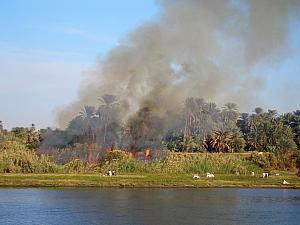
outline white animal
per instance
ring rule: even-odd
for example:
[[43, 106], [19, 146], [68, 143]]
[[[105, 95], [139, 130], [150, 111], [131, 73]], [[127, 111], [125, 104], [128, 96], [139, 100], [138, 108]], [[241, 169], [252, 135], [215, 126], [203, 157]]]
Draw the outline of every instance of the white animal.
[[193, 177], [193, 179], [200, 179], [200, 176], [198, 174], [194, 174]]
[[206, 175], [207, 178], [214, 178], [215, 177], [214, 174], [208, 172]]
[[263, 172], [262, 176], [263, 174], [263, 178], [265, 178], [269, 177], [269, 173], [267, 172]]
[[251, 176], [255, 176], [255, 173], [253, 172], [251, 172]]
[[113, 175], [111, 170], [108, 171], [108, 176], [112, 176]]
[[263, 152], [259, 152], [258, 155], [263, 155]]
[[277, 173], [274, 175], [278, 176], [281, 174]]
[[283, 182], [284, 186], [285, 185], [289, 184], [289, 181], [288, 183], [285, 179]]

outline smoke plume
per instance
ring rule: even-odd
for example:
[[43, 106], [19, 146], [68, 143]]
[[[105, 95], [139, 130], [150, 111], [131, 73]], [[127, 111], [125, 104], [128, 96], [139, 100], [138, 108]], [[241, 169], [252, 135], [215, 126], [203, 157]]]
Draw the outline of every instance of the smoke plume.
[[290, 49], [288, 45], [289, 12], [299, 6], [300, 1], [292, 0], [189, 0], [182, 1], [175, 0], [157, 1], [160, 8], [159, 13], [154, 20], [139, 26], [136, 30], [129, 34], [123, 42], [113, 49], [100, 61], [95, 70], [90, 72], [84, 83], [80, 87], [78, 100], [74, 102], [58, 114], [59, 125], [63, 127], [81, 110], [84, 105], [98, 105], [100, 96], [108, 93], [117, 96], [120, 102], [122, 118], [125, 120], [143, 107], [151, 108], [152, 112], [159, 115], [171, 110], [177, 110], [187, 97], [199, 97], [219, 103], [223, 103], [231, 101], [238, 103], [243, 110], [249, 110], [253, 101], [257, 102], [256, 94], [264, 85], [263, 78], [251, 73], [251, 68], [260, 62], [271, 58], [279, 59], [287, 54]]

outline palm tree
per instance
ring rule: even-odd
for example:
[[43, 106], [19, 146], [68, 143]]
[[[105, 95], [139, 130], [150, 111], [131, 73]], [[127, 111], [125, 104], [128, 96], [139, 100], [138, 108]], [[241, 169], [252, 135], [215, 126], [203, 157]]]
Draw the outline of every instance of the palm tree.
[[99, 99], [101, 103], [97, 111], [97, 115], [99, 116], [100, 122], [104, 124], [104, 128], [103, 143], [104, 147], [106, 144], [107, 132], [107, 128], [110, 123], [111, 123], [113, 119], [117, 117], [116, 114], [115, 107], [119, 104], [117, 100], [116, 96], [105, 94], [107, 95], [104, 95]]
[[208, 103], [206, 109], [207, 107], [207, 113], [211, 116], [213, 120], [217, 120], [217, 119], [219, 116], [220, 111], [219, 108], [218, 109], [216, 103]]
[[91, 106], [84, 106], [83, 110], [79, 113], [79, 119], [80, 117], [82, 122], [82, 126], [83, 134], [85, 135], [89, 142], [93, 142], [95, 139], [95, 134], [94, 130], [95, 126], [95, 118], [97, 117], [95, 107]]
[[205, 100], [201, 99], [187, 98], [185, 102], [185, 125], [183, 135], [183, 144], [184, 150], [187, 150], [187, 144], [189, 139], [192, 134], [192, 131], [195, 125], [198, 121], [200, 119], [201, 107]]
[[236, 123], [238, 119], [239, 116], [238, 109], [237, 105], [234, 103], [228, 103], [226, 104], [225, 104], [223, 109], [222, 111], [223, 121], [226, 123], [231, 122]]
[[296, 148], [296, 143], [294, 142], [298, 140], [294, 138], [295, 134], [292, 129], [291, 124], [289, 120], [292, 119], [290, 115], [286, 115], [281, 117], [278, 116], [276, 110], [270, 110], [265, 113], [251, 115], [249, 121], [248, 126], [249, 130], [248, 137], [248, 143], [251, 150], [255, 150], [272, 152], [276, 152], [283, 151], [289, 149], [291, 150]]
[[298, 146], [299, 148], [300, 146], [300, 110], [297, 110], [292, 113], [288, 113], [284, 114], [282, 119], [284, 123], [285, 124], [291, 127], [294, 134], [294, 140]]
[[216, 150], [214, 151], [221, 152], [231, 152], [231, 154], [234, 150], [231, 146], [232, 142], [232, 138], [233, 138], [232, 134], [229, 132], [218, 131], [214, 131], [212, 134], [210, 142], [211, 146]]
[[193, 103], [193, 99], [191, 98], [189, 98], [185, 100], [185, 125], [183, 135], [183, 147], [185, 151], [187, 147], [187, 142], [189, 138], [190, 134], [190, 127], [192, 123], [193, 117], [191, 107], [192, 109]]
[[[220, 124], [220, 111], [215, 103], [209, 103], [205, 102], [202, 98], [187, 98], [185, 102], [185, 125], [183, 135], [183, 146], [186, 151], [189, 140], [195, 140], [199, 143], [204, 143], [210, 136], [213, 130], [217, 129]], [[231, 114], [235, 115], [236, 113], [235, 111]]]
[[83, 134], [86, 139], [88, 143], [87, 160], [90, 165], [93, 161], [92, 158], [93, 147], [92, 146], [96, 139], [95, 125], [96, 111], [94, 107], [92, 106], [84, 106], [83, 110], [80, 113], [79, 118], [81, 118], [81, 128], [83, 132]]

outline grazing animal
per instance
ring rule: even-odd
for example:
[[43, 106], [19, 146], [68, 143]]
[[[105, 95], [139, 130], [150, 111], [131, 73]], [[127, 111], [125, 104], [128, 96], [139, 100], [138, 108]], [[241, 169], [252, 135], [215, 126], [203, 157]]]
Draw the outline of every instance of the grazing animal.
[[269, 173], [267, 172], [263, 172], [262, 176], [263, 174], [263, 178], [265, 178], [269, 177]]
[[107, 174], [109, 176], [113, 176], [113, 174], [111, 170], [109, 170]]
[[281, 174], [277, 173], [276, 172], [275, 176], [279, 176]]
[[251, 172], [251, 176], [254, 176], [256, 174], [253, 172]]
[[283, 182], [284, 186], [285, 185], [289, 184], [289, 181], [288, 183], [285, 179]]
[[208, 172], [206, 175], [207, 178], [214, 178], [215, 177], [214, 174]]
[[193, 179], [200, 179], [200, 176], [198, 174], [194, 174], [193, 177]]

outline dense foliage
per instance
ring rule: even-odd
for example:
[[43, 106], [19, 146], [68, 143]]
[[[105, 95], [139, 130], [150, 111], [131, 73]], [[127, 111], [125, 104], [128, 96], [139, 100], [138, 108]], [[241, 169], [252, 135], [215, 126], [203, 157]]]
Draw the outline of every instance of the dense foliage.
[[43, 173], [56, 172], [57, 167], [54, 163], [50, 161], [49, 157], [45, 155], [38, 156], [34, 150], [30, 149], [26, 145], [15, 140], [2, 140], [0, 146], [0, 172], [12, 173], [16, 173], [20, 172], [25, 173]]
[[106, 95], [101, 98], [102, 102], [98, 108], [91, 106], [85, 106], [83, 110], [78, 116], [71, 120], [68, 127], [64, 130], [53, 130], [49, 129], [44, 132], [41, 148], [45, 149], [58, 148], [64, 148], [80, 144], [86, 144], [86, 161], [94, 161], [98, 153], [109, 148], [121, 148], [133, 151], [139, 151], [149, 147], [153, 149], [166, 149], [176, 152], [226, 152], [230, 153], [248, 151], [260, 151], [278, 153], [283, 151], [296, 150], [300, 143], [300, 114], [299, 110], [291, 113], [280, 115], [274, 110], [270, 110], [265, 112], [260, 108], [256, 108], [253, 114], [242, 113], [238, 112], [237, 105], [233, 103], [227, 103], [221, 109], [214, 103], [208, 102], [199, 98], [188, 98], [181, 109], [176, 112], [168, 112], [164, 115], [155, 113], [151, 107], [144, 107], [131, 116], [128, 120], [124, 121], [120, 114], [121, 110], [116, 97], [110, 95]]
[[[181, 166], [177, 171], [193, 172], [211, 170], [209, 162], [215, 160], [223, 165], [218, 168], [214, 167], [214, 171], [222, 171], [221, 167], [225, 166], [222, 172], [247, 171], [245, 163], [250, 162], [260, 168], [267, 168], [290, 169], [300, 165], [299, 161], [300, 133], [300, 110], [280, 115], [274, 110], [269, 110], [265, 112], [260, 108], [256, 108], [252, 114], [238, 112], [237, 104], [227, 103], [221, 109], [215, 104], [199, 98], [188, 98], [177, 112], [157, 113], [149, 106], [142, 108], [125, 121], [122, 117], [120, 105], [116, 97], [111, 95], [103, 95], [98, 108], [91, 106], [85, 106], [79, 114], [69, 122], [68, 127], [64, 130], [46, 128], [37, 131], [33, 123], [30, 128], [22, 127], [13, 128], [9, 131], [5, 130], [0, 120], [0, 172], [36, 172], [40, 173], [51, 172], [86, 172], [92, 170], [92, 164], [107, 168], [113, 166], [122, 171], [158, 171], [177, 170], [174, 165]], [[216, 158], [212, 155], [203, 155], [194, 162], [195, 158], [190, 158], [186, 155], [184, 159], [176, 157], [176, 152], [192, 153], [237, 153], [247, 151], [265, 152], [269, 154], [259, 155], [252, 154], [248, 161], [236, 162], [234, 167], [229, 167], [231, 160]], [[159, 157], [145, 164], [136, 160], [123, 151], [117, 152], [111, 150], [116, 149], [124, 149], [134, 154], [145, 150], [147, 148], [157, 151], [166, 152], [175, 152], [166, 157]], [[112, 152], [116, 155], [107, 155], [106, 152]], [[117, 157], [118, 161], [111, 161]]]

